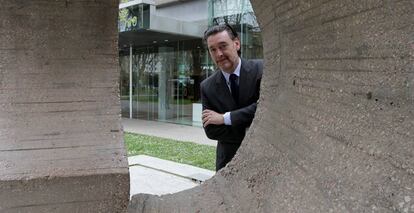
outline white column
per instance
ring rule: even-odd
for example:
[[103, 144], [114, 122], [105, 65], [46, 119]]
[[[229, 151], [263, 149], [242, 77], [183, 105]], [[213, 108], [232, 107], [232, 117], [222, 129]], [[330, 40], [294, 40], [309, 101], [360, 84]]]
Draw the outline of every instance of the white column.
[[172, 69], [173, 57], [173, 48], [169, 47], [159, 47], [159, 55], [161, 62], [161, 70], [159, 71], [158, 88], [158, 120], [163, 121], [173, 117], [173, 112], [169, 104], [169, 99], [173, 97], [174, 91], [167, 91], [170, 89], [167, 87], [175, 85], [173, 81], [169, 83], [170, 76], [170, 72], [173, 68]]

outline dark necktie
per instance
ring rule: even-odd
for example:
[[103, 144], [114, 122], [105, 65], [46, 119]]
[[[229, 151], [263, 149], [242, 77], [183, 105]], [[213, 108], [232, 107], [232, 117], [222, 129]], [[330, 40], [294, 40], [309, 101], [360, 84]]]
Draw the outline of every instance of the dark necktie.
[[232, 95], [234, 100], [235, 100], [236, 104], [238, 104], [239, 94], [239, 86], [237, 82], [237, 80], [238, 76], [235, 74], [231, 74], [229, 80], [230, 78], [230, 86]]

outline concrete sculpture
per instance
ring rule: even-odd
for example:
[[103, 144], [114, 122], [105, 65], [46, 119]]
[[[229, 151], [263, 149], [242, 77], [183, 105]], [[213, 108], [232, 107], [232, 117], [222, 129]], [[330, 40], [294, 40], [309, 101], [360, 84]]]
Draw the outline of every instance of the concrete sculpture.
[[414, 212], [414, 39], [414, 1], [363, 1], [321, 0], [313, 1], [251, 0], [260, 24], [264, 43], [265, 65], [260, 103], [257, 114], [249, 133], [233, 162], [200, 187], [172, 195], [157, 197], [146, 195], [136, 195], [130, 204], [129, 212]]
[[129, 176], [121, 129], [118, 85], [117, 24], [118, 1], [111, 0], [99, 1], [70, 1], [66, 0], [48, 1], [35, 0], [31, 1], [0, 0], [0, 212], [126, 212], [129, 195]]
[[[414, 202], [414, 5], [413, 1], [364, 1], [318, 0], [313, 1], [251, 0], [261, 26], [264, 43], [265, 71], [259, 108], [253, 125], [234, 160], [214, 177], [199, 187], [172, 195], [158, 197], [147, 195], [133, 196], [128, 212], [414, 212]], [[117, 1], [42, 0], [24, 1], [0, 0], [0, 212], [124, 212], [128, 201], [128, 172], [120, 127], [116, 41]]]

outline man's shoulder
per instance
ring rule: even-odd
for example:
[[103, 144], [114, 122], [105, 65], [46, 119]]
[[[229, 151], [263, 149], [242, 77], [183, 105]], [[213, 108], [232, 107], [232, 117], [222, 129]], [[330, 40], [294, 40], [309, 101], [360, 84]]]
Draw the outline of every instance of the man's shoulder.
[[207, 78], [202, 81], [201, 84], [202, 87], [206, 87], [205, 86], [213, 84], [216, 80], [218, 76], [216, 76], [222, 73], [218, 70], [217, 69], [214, 73]]
[[260, 63], [262, 66], [263, 62], [263, 59], [242, 59], [245, 61], [249, 64], [259, 65]]
[[253, 59], [245, 60], [247, 59], [242, 59], [242, 65], [244, 65], [244, 68], [250, 71], [252, 71], [257, 72], [260, 76], [263, 72], [263, 59]]

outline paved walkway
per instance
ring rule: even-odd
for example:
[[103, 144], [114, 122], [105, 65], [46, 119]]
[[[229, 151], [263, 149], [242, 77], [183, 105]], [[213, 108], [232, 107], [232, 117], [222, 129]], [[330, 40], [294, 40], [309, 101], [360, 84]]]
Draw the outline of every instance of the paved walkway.
[[216, 172], [188, 165], [160, 159], [144, 155], [140, 155], [136, 156], [128, 157], [130, 176], [130, 196], [140, 193], [159, 195], [173, 193], [192, 188], [201, 184], [206, 180], [212, 177]]
[[[201, 184], [206, 180], [212, 177], [216, 173], [209, 170], [152, 157], [144, 155], [133, 156], [128, 157], [130, 177], [130, 196], [140, 193], [159, 195], [174, 193], [194, 187]], [[202, 127], [198, 127], [182, 125], [152, 121], [133, 119], [127, 119], [123, 118], [122, 121], [124, 131], [149, 135], [178, 140], [183, 141], [188, 141], [201, 144], [216, 146], [217, 142], [207, 138]]]
[[136, 119], [132, 119], [122, 118], [122, 122], [124, 131], [149, 135], [178, 140], [183, 141], [188, 141], [200, 144], [215, 146], [218, 145], [216, 141], [208, 139], [202, 127], [197, 127], [193, 126], [183, 125], [161, 122], [151, 121]]

